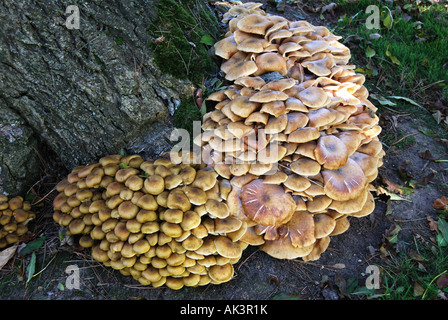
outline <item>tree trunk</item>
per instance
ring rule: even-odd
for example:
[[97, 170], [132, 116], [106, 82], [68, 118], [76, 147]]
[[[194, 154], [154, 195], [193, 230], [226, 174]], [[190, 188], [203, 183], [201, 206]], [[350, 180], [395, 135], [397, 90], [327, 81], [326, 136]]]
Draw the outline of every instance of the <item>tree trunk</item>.
[[[17, 1], [5, 0], [0, 3], [0, 19], [2, 26], [0, 37], [0, 106], [15, 114], [14, 119], [33, 132], [36, 139], [50, 147], [60, 158], [67, 169], [96, 160], [103, 155], [117, 153], [123, 148], [129, 152], [137, 152], [146, 156], [155, 157], [175, 144], [168, 139], [173, 128], [172, 114], [183, 98], [191, 97], [194, 87], [189, 79], [182, 80], [160, 71], [148, 44], [154, 43], [154, 38], [147, 29], [157, 17], [157, 0], [114, 1], [110, 0], [76, 1], [39, 0]], [[74, 5], [80, 10], [79, 29], [70, 29], [76, 26], [75, 11], [66, 11], [69, 5]], [[1, 155], [0, 168], [14, 166], [14, 162], [7, 165]], [[2, 181], [0, 171], [0, 193], [6, 180]], [[206, 6], [207, 0], [197, 0]]]

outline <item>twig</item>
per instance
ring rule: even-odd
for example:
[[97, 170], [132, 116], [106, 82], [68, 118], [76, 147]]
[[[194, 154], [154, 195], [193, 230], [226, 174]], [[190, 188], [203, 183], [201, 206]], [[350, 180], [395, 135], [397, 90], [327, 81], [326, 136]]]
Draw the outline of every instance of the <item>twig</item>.
[[415, 133], [414, 133], [406, 135], [390, 145], [392, 146], [400, 142], [406, 138], [412, 136], [419, 134], [417, 133], [419, 132]]

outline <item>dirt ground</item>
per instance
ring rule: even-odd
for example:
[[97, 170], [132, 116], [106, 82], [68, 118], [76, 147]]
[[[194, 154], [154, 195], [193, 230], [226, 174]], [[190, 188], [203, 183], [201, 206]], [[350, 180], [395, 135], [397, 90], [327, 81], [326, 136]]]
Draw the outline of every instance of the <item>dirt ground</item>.
[[[34, 232], [36, 237], [46, 235], [46, 242], [37, 255], [36, 274], [27, 285], [26, 275], [20, 274], [27, 262], [26, 258], [17, 257], [0, 271], [0, 299], [59, 300], [132, 300], [137, 299], [160, 300], [210, 300], [263, 300], [286, 299], [325, 300], [352, 299], [366, 299], [361, 296], [348, 295], [346, 289], [353, 280], [357, 282], [359, 287], [364, 286], [367, 278], [366, 270], [367, 266], [382, 262], [380, 247], [384, 243], [387, 230], [396, 225], [401, 226], [397, 245], [391, 249], [396, 250], [407, 246], [418, 238], [428, 239], [431, 235], [426, 216], [436, 216], [431, 202], [443, 195], [441, 185], [446, 184], [445, 177], [448, 167], [446, 163], [422, 159], [417, 153], [428, 150], [436, 157], [446, 156], [446, 146], [425, 135], [417, 129], [426, 129], [426, 123], [414, 115], [398, 114], [386, 111], [381, 114], [380, 123], [385, 131], [393, 130], [390, 120], [394, 115], [404, 135], [412, 135], [416, 140], [412, 145], [401, 148], [394, 146], [385, 146], [386, 155], [375, 185], [380, 187], [383, 176], [392, 182], [402, 184], [396, 169], [406, 161], [408, 174], [415, 177], [423, 177], [434, 171], [434, 178], [425, 186], [418, 188], [411, 194], [402, 197], [408, 201], [392, 201], [387, 205], [385, 196], [376, 196], [376, 207], [373, 213], [367, 217], [351, 219], [348, 231], [332, 238], [328, 249], [318, 261], [306, 262], [299, 260], [278, 260], [270, 257], [255, 247], [250, 247], [244, 251], [242, 259], [235, 265], [235, 277], [227, 283], [194, 288], [189, 287], [176, 291], [165, 288], [142, 287], [130, 277], [124, 277], [117, 271], [111, 270], [92, 260], [86, 252], [77, 251], [67, 244], [61, 245], [58, 236], [59, 228], [51, 220], [51, 200], [56, 194], [50, 194], [44, 201]], [[321, 25], [322, 21], [317, 16], [289, 4], [283, 15], [292, 20], [297, 20], [297, 13], [316, 25]], [[77, 265], [80, 269], [81, 287], [77, 290], [70, 290], [66, 285], [68, 274], [65, 269], [71, 265]], [[265, 11], [278, 14], [271, 6], [264, 6]], [[65, 174], [62, 170], [60, 176]]]

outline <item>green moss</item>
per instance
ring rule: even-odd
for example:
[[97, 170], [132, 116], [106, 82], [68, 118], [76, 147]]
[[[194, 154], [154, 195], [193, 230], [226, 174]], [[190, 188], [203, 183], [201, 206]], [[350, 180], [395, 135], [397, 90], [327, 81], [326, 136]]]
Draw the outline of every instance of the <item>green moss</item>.
[[163, 36], [165, 40], [150, 43], [150, 47], [154, 54], [155, 62], [162, 72], [173, 75], [180, 79], [189, 79], [199, 85], [208, 74], [212, 74], [217, 72], [218, 68], [209, 55], [208, 51], [210, 47], [200, 41], [205, 36], [210, 36], [216, 40], [219, 36], [219, 25], [217, 20], [213, 13], [206, 6], [205, 1], [195, 0], [160, 0], [157, 6], [158, 17], [149, 28], [150, 35], [155, 39], [159, 38]]
[[118, 36], [115, 38], [115, 41], [117, 45], [123, 45], [124, 43], [124, 42], [123, 38], [122, 38]]
[[188, 131], [191, 140], [189, 144], [192, 144], [192, 139], [194, 138], [193, 133], [193, 121], [201, 121], [202, 117], [199, 109], [196, 105], [194, 101], [193, 97], [183, 100], [176, 110], [174, 114], [174, 125], [178, 128], [184, 129]]

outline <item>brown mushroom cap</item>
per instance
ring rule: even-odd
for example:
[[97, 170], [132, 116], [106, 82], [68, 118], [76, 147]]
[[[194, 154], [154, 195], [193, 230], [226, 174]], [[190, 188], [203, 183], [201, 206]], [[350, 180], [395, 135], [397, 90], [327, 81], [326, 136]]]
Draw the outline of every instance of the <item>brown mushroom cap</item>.
[[237, 24], [238, 29], [244, 32], [257, 34], [262, 35], [264, 35], [269, 27], [272, 27], [274, 24], [270, 19], [265, 16], [258, 14], [249, 14], [240, 19]]
[[221, 256], [233, 259], [233, 258], [237, 258], [241, 256], [242, 252], [242, 250], [240, 246], [236, 243], [235, 243], [228, 238], [223, 236], [218, 236], [214, 239], [214, 243], [217, 251]]
[[288, 221], [292, 216], [295, 210], [295, 202], [290, 194], [286, 193], [283, 188], [277, 185], [269, 184], [264, 184], [262, 179], [257, 179], [243, 186], [240, 197], [243, 211], [246, 216], [257, 223], [264, 225], [273, 225], [278, 226]]
[[335, 200], [344, 201], [353, 199], [359, 196], [364, 190], [367, 184], [367, 180], [362, 170], [354, 160], [348, 159], [345, 165], [335, 170], [331, 170], [325, 169], [321, 171], [324, 179], [324, 188], [326, 195]]
[[229, 281], [233, 277], [234, 273], [234, 269], [232, 265], [233, 264], [228, 263], [227, 264], [221, 265], [215, 265], [211, 267], [210, 268], [208, 274], [211, 279], [216, 283], [221, 283]]
[[317, 162], [322, 165], [326, 169], [335, 170], [342, 166], [346, 164], [348, 157], [348, 152], [346, 146], [340, 139], [333, 135], [328, 135], [324, 136], [321, 136], [318, 140], [316, 148], [314, 152]]
[[301, 91], [297, 94], [297, 96], [303, 103], [304, 104], [310, 108], [315, 109], [323, 107], [327, 102], [328, 97], [324, 90], [321, 88], [313, 86], [311, 86]]
[[228, 60], [232, 55], [238, 51], [237, 44], [235, 41], [233, 34], [219, 41], [214, 44], [215, 54], [221, 57], [226, 60]]
[[293, 247], [290, 237], [281, 237], [276, 240], [267, 240], [262, 246], [261, 244], [260, 250], [266, 253], [275, 258], [280, 259], [294, 259], [308, 255], [313, 249], [313, 245], [306, 247]]

